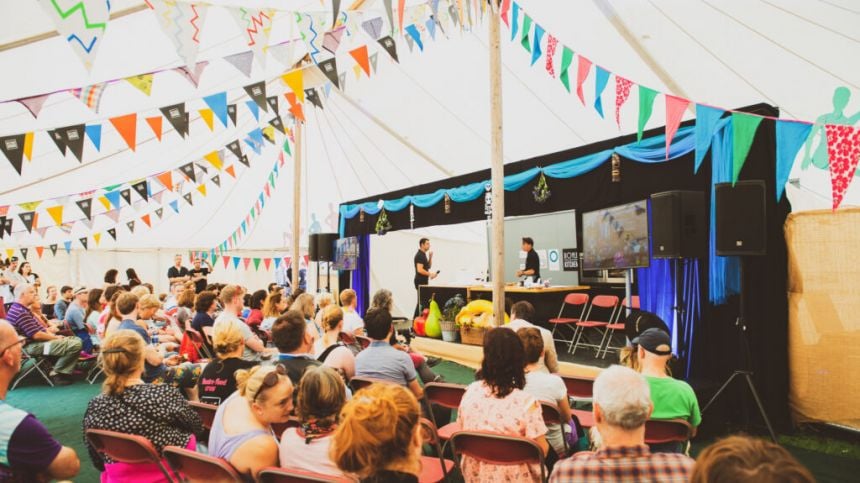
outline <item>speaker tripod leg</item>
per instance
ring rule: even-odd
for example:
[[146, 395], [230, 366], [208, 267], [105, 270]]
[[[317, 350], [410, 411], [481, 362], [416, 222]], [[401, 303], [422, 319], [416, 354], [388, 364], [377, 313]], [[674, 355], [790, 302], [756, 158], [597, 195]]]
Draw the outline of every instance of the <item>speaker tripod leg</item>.
[[740, 374], [740, 371], [735, 371], [723, 384], [717, 391], [714, 395], [708, 402], [701, 411], [703, 415], [708, 409], [731, 383], [734, 379], [734, 378]]
[[743, 372], [744, 376], [762, 417], [769, 432], [773, 442], [777, 444], [777, 439], [773, 428], [771, 424], [761, 401], [759, 397], [753, 381], [752, 380], [750, 372]]

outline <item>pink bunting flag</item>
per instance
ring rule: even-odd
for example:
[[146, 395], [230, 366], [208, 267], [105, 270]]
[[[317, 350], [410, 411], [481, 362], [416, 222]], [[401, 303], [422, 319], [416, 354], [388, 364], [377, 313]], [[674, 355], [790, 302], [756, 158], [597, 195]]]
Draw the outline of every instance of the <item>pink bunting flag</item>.
[[557, 49], [558, 41], [556, 37], [549, 33], [547, 42], [546, 61], [546, 69], [549, 75], [553, 78], [555, 78], [554, 63], [554, 56]]
[[590, 60], [580, 55], [578, 61], [577, 82], [576, 93], [580, 100], [585, 105], [583, 90], [583, 84], [587, 77], [591, 67], [592, 63]]
[[251, 260], [250, 258], [243, 258], [243, 262], [245, 270], [248, 270]]
[[230, 260], [230, 257], [228, 256], [222, 256], [222, 260], [224, 265], [225, 270], [227, 268]]
[[37, 118], [46, 100], [50, 94], [45, 94], [41, 95], [35, 96], [25, 98], [17, 99], [17, 101], [26, 107], [34, 118]]
[[620, 130], [620, 110], [622, 106], [627, 100], [629, 97], [632, 85], [631, 81], [620, 76], [616, 75], [616, 122]]
[[196, 88], [198, 87], [199, 81], [204, 69], [208, 66], [208, 61], [200, 61], [202, 62], [197, 62], [193, 70], [193, 71], [186, 66], [178, 67], [174, 69], [176, 71], [181, 74]]
[[826, 125], [825, 127], [831, 176], [833, 210], [837, 209], [841, 203], [854, 177], [860, 157], [860, 129], [845, 125]]
[[672, 140], [677, 131], [682, 119], [685, 110], [690, 102], [686, 99], [666, 94], [665, 97], [666, 109], [666, 158], [668, 161], [669, 155], [669, 151]]

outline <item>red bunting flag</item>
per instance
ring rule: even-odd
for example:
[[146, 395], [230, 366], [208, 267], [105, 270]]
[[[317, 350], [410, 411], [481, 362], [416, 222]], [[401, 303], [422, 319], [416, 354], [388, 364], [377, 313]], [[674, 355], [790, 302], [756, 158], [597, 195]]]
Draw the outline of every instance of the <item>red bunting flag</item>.
[[557, 49], [558, 41], [556, 37], [549, 33], [547, 43], [546, 62], [545, 67], [549, 75], [553, 78], [555, 78], [554, 61], [554, 56]]
[[36, 246], [35, 249], [39, 258], [41, 259], [42, 255], [43, 255], [44, 247], [40, 246]]
[[845, 125], [825, 125], [832, 187], [832, 206], [835, 211], [839, 206], [854, 177], [860, 157], [860, 129]]
[[666, 94], [665, 97], [666, 109], [666, 159], [669, 159], [669, 151], [672, 140], [678, 129], [685, 110], [689, 104], [689, 100], [682, 98]]
[[270, 267], [272, 260], [271, 258], [264, 258], [263, 261], [265, 268], [267, 271], [271, 268]]
[[172, 191], [174, 186], [172, 179], [172, 171], [167, 171], [156, 176], [156, 178], [160, 182], [170, 191]]
[[620, 130], [620, 110], [622, 106], [627, 100], [629, 98], [632, 82], [616, 74], [616, 122]]
[[592, 63], [590, 60], [580, 55], [578, 61], [577, 82], [576, 93], [580, 100], [585, 105], [583, 90], [583, 84], [587, 77], [591, 67]]
[[251, 262], [251, 259], [249, 258], [243, 258], [243, 262], [245, 270], [247, 270], [248, 269]]
[[227, 268], [230, 260], [230, 257], [228, 256], [222, 256], [222, 260], [224, 265], [225, 270]]

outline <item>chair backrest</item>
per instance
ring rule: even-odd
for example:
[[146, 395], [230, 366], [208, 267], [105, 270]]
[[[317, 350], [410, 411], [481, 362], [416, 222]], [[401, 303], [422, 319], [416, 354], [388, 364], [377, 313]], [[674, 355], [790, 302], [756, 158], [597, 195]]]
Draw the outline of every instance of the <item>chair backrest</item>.
[[542, 414], [544, 422], [548, 425], [553, 424], [561, 424], [562, 422], [560, 411], [556, 405], [548, 402], [541, 401], [540, 404], [541, 404]]
[[570, 397], [583, 399], [584, 398], [593, 398], [593, 390], [594, 378], [571, 376], [564, 376], [563, 374], [562, 378], [567, 389], [567, 392]]
[[670, 420], [647, 420], [645, 424], [645, 442], [648, 444], [656, 444], [674, 442], [685, 442], [690, 439], [692, 432], [692, 427], [686, 420], [680, 419], [672, 419]]
[[218, 407], [214, 405], [195, 401], [189, 401], [188, 403], [198, 414], [202, 420], [202, 424], [205, 429], [211, 429]]
[[634, 309], [640, 309], [640, 298], [638, 295], [634, 295], [629, 298], [625, 297], [622, 302], [622, 306]]
[[494, 433], [479, 431], [458, 431], [452, 434], [450, 441], [451, 447], [455, 456], [461, 454], [474, 458], [482, 462], [495, 465], [539, 464], [541, 469], [541, 481], [546, 481], [544, 457], [543, 453], [539, 446], [532, 440], [522, 437], [502, 435]]
[[355, 337], [357, 341], [360, 345], [362, 349], [362, 350], [367, 348], [371, 343], [372, 342], [370, 338], [363, 336], [356, 335]]
[[386, 383], [389, 381], [382, 381], [358, 376], [354, 376], [350, 381], [349, 384], [354, 393], [358, 392], [358, 391], [375, 383]]
[[201, 333], [196, 330], [192, 328], [188, 328], [185, 332], [189, 337], [195, 344], [204, 344], [204, 339]]
[[564, 304], [569, 305], [583, 305], [588, 303], [589, 299], [589, 295], [584, 293], [570, 293], [565, 296], [564, 300]]
[[164, 447], [164, 455], [170, 465], [176, 473], [182, 473], [183, 481], [189, 483], [230, 483], [243, 481], [242, 476], [228, 461], [174, 446]]
[[593, 298], [592, 302], [592, 306], [595, 306], [603, 308], [613, 308], [617, 305], [619, 301], [619, 297], [615, 295], [598, 295]]
[[126, 434], [107, 430], [88, 429], [85, 435], [97, 451], [104, 454], [117, 461], [132, 464], [155, 463], [160, 462], [160, 457], [156, 449], [148, 439], [142, 436]]
[[461, 400], [468, 386], [450, 383], [431, 383], [424, 384], [424, 393], [426, 398], [429, 402], [446, 408], [453, 409], [459, 408]]
[[284, 431], [289, 428], [294, 428], [301, 427], [301, 421], [297, 418], [291, 416], [288, 420], [282, 423], [275, 423], [271, 424], [272, 430], [277, 438], [280, 439]]
[[354, 481], [344, 478], [339, 478], [301, 470], [273, 467], [269, 467], [260, 472], [259, 479], [261, 483], [294, 483], [317, 482], [349, 482]]

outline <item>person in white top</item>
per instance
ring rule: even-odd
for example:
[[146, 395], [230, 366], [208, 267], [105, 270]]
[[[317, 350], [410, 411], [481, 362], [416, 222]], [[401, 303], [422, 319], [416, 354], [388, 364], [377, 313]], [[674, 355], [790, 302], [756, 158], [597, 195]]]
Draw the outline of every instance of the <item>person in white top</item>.
[[513, 304], [511, 308], [511, 320], [505, 327], [517, 331], [522, 328], [535, 328], [539, 330], [544, 344], [544, 355], [538, 363], [537, 370], [541, 370], [548, 373], [558, 373], [558, 358], [551, 331], [530, 323], [535, 318], [535, 309], [528, 301], [521, 301]]
[[216, 319], [214, 323], [215, 327], [230, 320], [234, 320], [239, 322], [239, 326], [242, 331], [245, 342], [245, 348], [242, 360], [255, 361], [264, 356], [269, 357], [278, 351], [275, 349], [266, 349], [265, 344], [257, 337], [246, 323], [238, 317], [241, 312], [244, 305], [243, 300], [244, 290], [240, 287], [236, 285], [228, 285], [223, 288], [220, 293], [220, 297], [225, 309]]
[[357, 295], [355, 291], [351, 289], [345, 289], [340, 294], [340, 300], [344, 313], [344, 332], [355, 335], [365, 335], [364, 322], [360, 316], [356, 311], [357, 303]]

